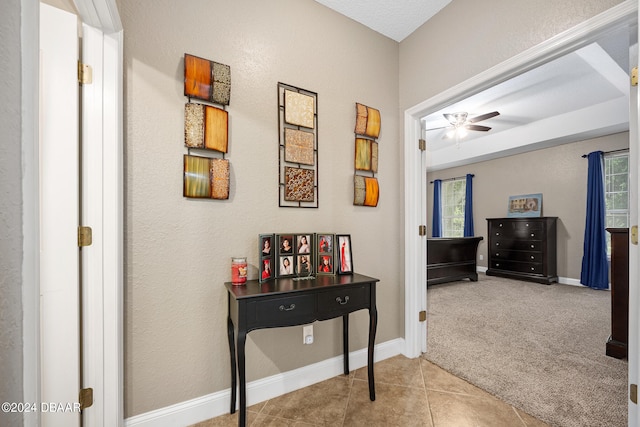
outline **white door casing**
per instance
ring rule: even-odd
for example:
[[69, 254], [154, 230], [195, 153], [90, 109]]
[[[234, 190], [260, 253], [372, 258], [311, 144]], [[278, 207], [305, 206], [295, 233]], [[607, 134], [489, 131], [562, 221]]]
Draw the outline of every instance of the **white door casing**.
[[[40, 306], [41, 403], [36, 409], [40, 414], [40, 425], [44, 427], [69, 427], [80, 426], [80, 415], [78, 397], [80, 381], [79, 368], [80, 349], [79, 312], [79, 254], [77, 240], [77, 232], [79, 209], [79, 160], [78, 129], [79, 117], [77, 72], [78, 47], [77, 16], [41, 3], [40, 14], [40, 172]], [[65, 405], [65, 411], [52, 410], [51, 405]], [[70, 411], [66, 411], [67, 405], [72, 405]]]

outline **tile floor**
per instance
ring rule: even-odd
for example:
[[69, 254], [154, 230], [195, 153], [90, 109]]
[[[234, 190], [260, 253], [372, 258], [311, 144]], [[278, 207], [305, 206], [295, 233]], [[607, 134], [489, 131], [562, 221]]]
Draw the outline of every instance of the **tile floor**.
[[[294, 426], [298, 427], [309, 426], [386, 426], [465, 427], [544, 427], [546, 424], [499, 400], [482, 390], [454, 376], [423, 359], [408, 359], [401, 355], [375, 363], [376, 401], [372, 403], [369, 398], [366, 367], [359, 369], [347, 376], [339, 376], [249, 407], [247, 411], [247, 426]], [[225, 415], [199, 423], [192, 427], [208, 427], [237, 426], [238, 421], [237, 414]]]

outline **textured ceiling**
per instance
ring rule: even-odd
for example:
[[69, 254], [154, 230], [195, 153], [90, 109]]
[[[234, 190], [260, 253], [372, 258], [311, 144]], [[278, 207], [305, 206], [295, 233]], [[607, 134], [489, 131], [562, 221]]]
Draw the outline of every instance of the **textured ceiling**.
[[451, 2], [451, 0], [314, 0], [396, 41], [400, 42], [443, 8]]

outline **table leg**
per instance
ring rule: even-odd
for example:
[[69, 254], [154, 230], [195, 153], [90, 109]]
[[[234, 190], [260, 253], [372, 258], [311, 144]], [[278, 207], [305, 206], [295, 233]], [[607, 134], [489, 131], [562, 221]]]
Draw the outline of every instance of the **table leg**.
[[234, 330], [234, 326], [232, 321], [230, 317], [228, 317], [228, 335], [230, 355], [231, 369], [231, 393], [230, 412], [231, 414], [235, 413], [236, 409], [236, 395], [237, 383], [236, 360], [235, 347]]
[[246, 427], [246, 386], [245, 363], [245, 353], [246, 331], [239, 331], [238, 332], [237, 344], [238, 364], [240, 395], [240, 399], [239, 427]]
[[350, 370], [349, 369], [349, 314], [345, 314], [347, 315], [343, 315], [343, 341], [344, 363], [344, 375], [349, 375]]
[[369, 331], [368, 354], [368, 379], [370, 398], [371, 401], [375, 401], [374, 365], [374, 355], [375, 337], [377, 325], [377, 311], [375, 301], [375, 284], [373, 284], [371, 292], [372, 299], [371, 302], [371, 306], [369, 310], [370, 320]]

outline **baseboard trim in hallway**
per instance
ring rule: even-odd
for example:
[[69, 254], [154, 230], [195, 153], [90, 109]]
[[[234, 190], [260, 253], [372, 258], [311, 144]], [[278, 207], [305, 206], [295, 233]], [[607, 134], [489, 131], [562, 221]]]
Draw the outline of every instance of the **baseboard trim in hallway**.
[[[125, 420], [125, 427], [166, 427], [187, 426], [228, 413], [231, 393], [229, 388], [222, 391], [203, 396], [163, 408], [131, 417]], [[334, 377], [343, 373], [343, 356], [338, 356], [290, 371], [247, 383], [247, 407]], [[402, 353], [405, 347], [405, 339], [400, 338], [375, 345], [375, 362], [387, 359]], [[367, 365], [367, 348], [350, 353], [349, 364], [352, 371]]]

